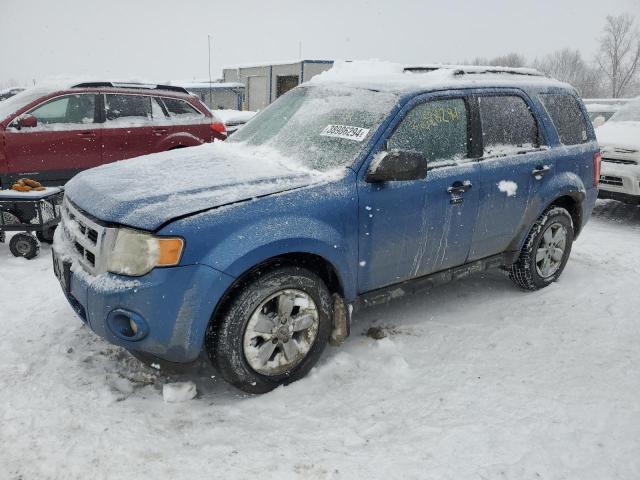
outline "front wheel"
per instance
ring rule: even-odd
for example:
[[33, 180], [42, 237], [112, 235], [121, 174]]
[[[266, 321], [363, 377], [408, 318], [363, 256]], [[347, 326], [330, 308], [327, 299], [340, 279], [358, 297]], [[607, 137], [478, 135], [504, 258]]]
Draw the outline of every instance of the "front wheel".
[[559, 207], [552, 207], [543, 213], [537, 220], [530, 232], [521, 251], [519, 258], [511, 267], [509, 274], [511, 279], [521, 288], [529, 290], [537, 290], [545, 287], [559, 278], [568, 260], [571, 250], [574, 237], [573, 222], [570, 214], [566, 209]]
[[206, 338], [206, 348], [208, 356], [226, 380], [238, 388], [250, 393], [265, 393], [280, 385], [295, 381], [306, 375], [320, 357], [328, 341], [331, 330], [331, 296], [324, 282], [312, 272], [299, 267], [281, 267], [264, 274], [243, 288], [223, 313], [219, 321], [210, 325]]

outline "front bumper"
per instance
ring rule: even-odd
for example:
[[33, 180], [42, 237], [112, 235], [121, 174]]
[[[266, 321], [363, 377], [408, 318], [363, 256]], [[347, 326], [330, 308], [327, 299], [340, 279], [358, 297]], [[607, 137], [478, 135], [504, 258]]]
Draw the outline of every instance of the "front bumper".
[[[603, 160], [602, 164], [599, 188], [601, 192], [601, 197], [608, 198], [622, 197], [621, 198], [632, 196], [640, 198], [640, 165], [611, 163]], [[615, 194], [608, 196], [606, 194]]]
[[[81, 270], [70, 273], [66, 295], [68, 301], [84, 322], [97, 334], [109, 342], [131, 350], [145, 353], [171, 362], [186, 363], [195, 360], [202, 350], [206, 329], [217, 303], [234, 279], [230, 276], [204, 265], [191, 265], [182, 267], [158, 268], [140, 278], [126, 277], [107, 273], [93, 276]], [[129, 312], [148, 327], [142, 338], [126, 339], [115, 330], [111, 319], [122, 312]]]

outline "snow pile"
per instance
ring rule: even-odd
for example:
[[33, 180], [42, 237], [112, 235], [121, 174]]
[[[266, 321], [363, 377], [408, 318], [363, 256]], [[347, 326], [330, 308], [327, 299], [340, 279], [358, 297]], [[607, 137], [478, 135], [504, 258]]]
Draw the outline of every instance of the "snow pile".
[[220, 110], [213, 110], [212, 113], [224, 123], [227, 124], [232, 124], [245, 123], [255, 116], [257, 112], [251, 111], [244, 111], [229, 109], [224, 109]]
[[[327, 348], [317, 366], [303, 380], [261, 396], [249, 396], [232, 388], [204, 363], [179, 374], [145, 367], [120, 348], [108, 345], [81, 323], [69, 307], [52, 272], [49, 246], [43, 244], [41, 255], [32, 261], [12, 257], [6, 245], [0, 245], [0, 359], [0, 426], [2, 478], [82, 480], [88, 478], [193, 479], [215, 470], [226, 480], [253, 478], [316, 479], [520, 479], [638, 480], [640, 469], [640, 326], [638, 322], [640, 271], [640, 209], [613, 202], [599, 202], [593, 217], [573, 247], [571, 258], [559, 282], [539, 292], [521, 292], [500, 272], [485, 273], [354, 314], [351, 337], [339, 348]], [[191, 381], [197, 386], [198, 397], [174, 408], [164, 402], [163, 385]], [[380, 341], [365, 336], [371, 327], [378, 327]]]
[[505, 194], [509, 197], [515, 196], [517, 191], [518, 186], [517, 183], [513, 182], [514, 181], [501, 180], [498, 184], [498, 188], [500, 192], [507, 193]]
[[163, 385], [162, 395], [165, 403], [176, 403], [189, 401], [197, 396], [197, 389], [195, 384], [191, 380], [186, 382], [182, 382], [168, 383]]
[[595, 130], [596, 136], [598, 141], [601, 146], [612, 146], [635, 150], [640, 150], [640, 121], [616, 121], [610, 120]]

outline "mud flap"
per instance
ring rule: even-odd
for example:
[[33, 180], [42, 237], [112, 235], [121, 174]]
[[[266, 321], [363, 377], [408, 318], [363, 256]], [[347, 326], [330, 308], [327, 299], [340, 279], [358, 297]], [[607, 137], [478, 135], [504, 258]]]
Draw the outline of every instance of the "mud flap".
[[329, 342], [330, 345], [335, 346], [341, 345], [350, 333], [350, 313], [342, 297], [335, 293], [332, 295], [333, 299], [333, 326]]

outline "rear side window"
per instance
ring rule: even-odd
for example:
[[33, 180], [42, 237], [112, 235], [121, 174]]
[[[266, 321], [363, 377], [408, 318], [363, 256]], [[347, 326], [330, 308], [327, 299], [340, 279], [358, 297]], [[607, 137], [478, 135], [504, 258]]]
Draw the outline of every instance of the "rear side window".
[[171, 117], [175, 117], [190, 116], [188, 117], [197, 116], [201, 116], [202, 114], [186, 101], [178, 99], [170, 98], [166, 97], [162, 99]]
[[588, 130], [586, 120], [576, 98], [568, 94], [541, 94], [540, 97], [555, 126], [562, 144], [567, 145], [575, 145], [585, 143], [589, 141]]
[[122, 119], [133, 120], [152, 120], [151, 96], [107, 94], [105, 102], [106, 116], [107, 121], [114, 121]]
[[389, 139], [387, 143], [388, 150], [408, 150], [417, 151], [423, 154], [432, 167], [458, 161], [468, 157], [468, 117], [465, 102], [461, 99], [448, 99], [431, 101], [418, 105], [408, 112]]
[[537, 123], [528, 106], [523, 99], [517, 96], [483, 96], [478, 98], [482, 128], [482, 135], [485, 155], [504, 155], [539, 147]]
[[57, 98], [49, 101], [28, 112], [37, 118], [39, 124], [86, 124], [94, 122], [95, 100], [95, 95], [85, 94], [79, 95], [71, 95]]

